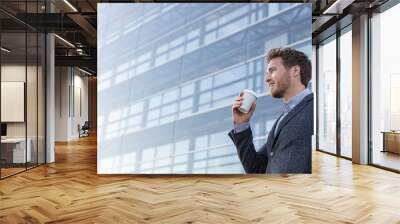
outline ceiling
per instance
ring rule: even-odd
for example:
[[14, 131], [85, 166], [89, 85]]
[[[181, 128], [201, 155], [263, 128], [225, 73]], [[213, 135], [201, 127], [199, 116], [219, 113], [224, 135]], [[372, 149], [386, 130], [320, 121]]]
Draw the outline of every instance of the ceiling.
[[[1, 0], [0, 5], [0, 19], [2, 32], [15, 33], [6, 35], [9, 40], [22, 41], [20, 37], [13, 38], [12, 35], [18, 36], [18, 32], [23, 31], [28, 28], [33, 31], [48, 32], [55, 32], [58, 36], [55, 40], [56, 65], [61, 65], [78, 66], [94, 73], [96, 72], [97, 14], [97, 3], [108, 2], [135, 2], [135, 1], [123, 0], [49, 0], [46, 8], [46, 0], [23, 1], [13, 0]], [[313, 25], [313, 39], [317, 40], [328, 28], [335, 24], [339, 20], [347, 16], [353, 16], [366, 11], [377, 7], [388, 0], [294, 0], [290, 2], [312, 3], [313, 13], [312, 21]], [[265, 2], [287, 2], [289, 1], [278, 0], [276, 1], [262, 1]], [[137, 2], [154, 2], [152, 1], [136, 1]]]

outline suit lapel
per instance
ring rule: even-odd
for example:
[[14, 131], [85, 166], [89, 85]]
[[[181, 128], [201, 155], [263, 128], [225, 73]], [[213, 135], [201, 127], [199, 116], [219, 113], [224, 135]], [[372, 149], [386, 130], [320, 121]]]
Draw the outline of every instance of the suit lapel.
[[295, 115], [304, 108], [309, 101], [313, 100], [313, 94], [309, 94], [284, 117], [280, 123], [278, 128], [277, 133], [273, 141], [272, 147], [273, 147], [282, 129], [294, 116]]
[[271, 149], [274, 141], [275, 135], [274, 135], [277, 124], [279, 120], [283, 115], [283, 113], [281, 113], [281, 114], [275, 122], [269, 133], [267, 141], [268, 145], [268, 148]]

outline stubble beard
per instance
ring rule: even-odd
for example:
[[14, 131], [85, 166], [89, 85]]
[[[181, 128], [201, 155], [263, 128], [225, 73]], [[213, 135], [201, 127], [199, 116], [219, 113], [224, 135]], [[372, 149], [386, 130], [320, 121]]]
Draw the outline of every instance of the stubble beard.
[[288, 73], [287, 75], [286, 73], [285, 78], [282, 79], [280, 83], [276, 83], [273, 91], [271, 91], [271, 96], [275, 98], [282, 98], [284, 96], [290, 85], [290, 79]]

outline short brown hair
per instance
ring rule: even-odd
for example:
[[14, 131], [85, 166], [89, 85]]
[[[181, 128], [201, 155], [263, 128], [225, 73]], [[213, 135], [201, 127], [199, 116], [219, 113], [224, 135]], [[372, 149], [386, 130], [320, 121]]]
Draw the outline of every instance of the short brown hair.
[[306, 88], [311, 78], [311, 63], [307, 56], [303, 52], [290, 48], [275, 48], [270, 50], [266, 57], [266, 60], [268, 64], [272, 59], [280, 57], [283, 61], [283, 65], [288, 69], [296, 65], [300, 66], [300, 75], [302, 84], [303, 84]]

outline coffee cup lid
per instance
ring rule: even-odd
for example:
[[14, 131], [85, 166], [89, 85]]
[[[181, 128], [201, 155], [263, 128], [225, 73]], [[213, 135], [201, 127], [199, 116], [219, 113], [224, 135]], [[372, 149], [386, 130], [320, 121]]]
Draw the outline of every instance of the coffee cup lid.
[[247, 92], [253, 95], [257, 98], [257, 97], [256, 93], [252, 90], [248, 89], [244, 89], [243, 92]]

